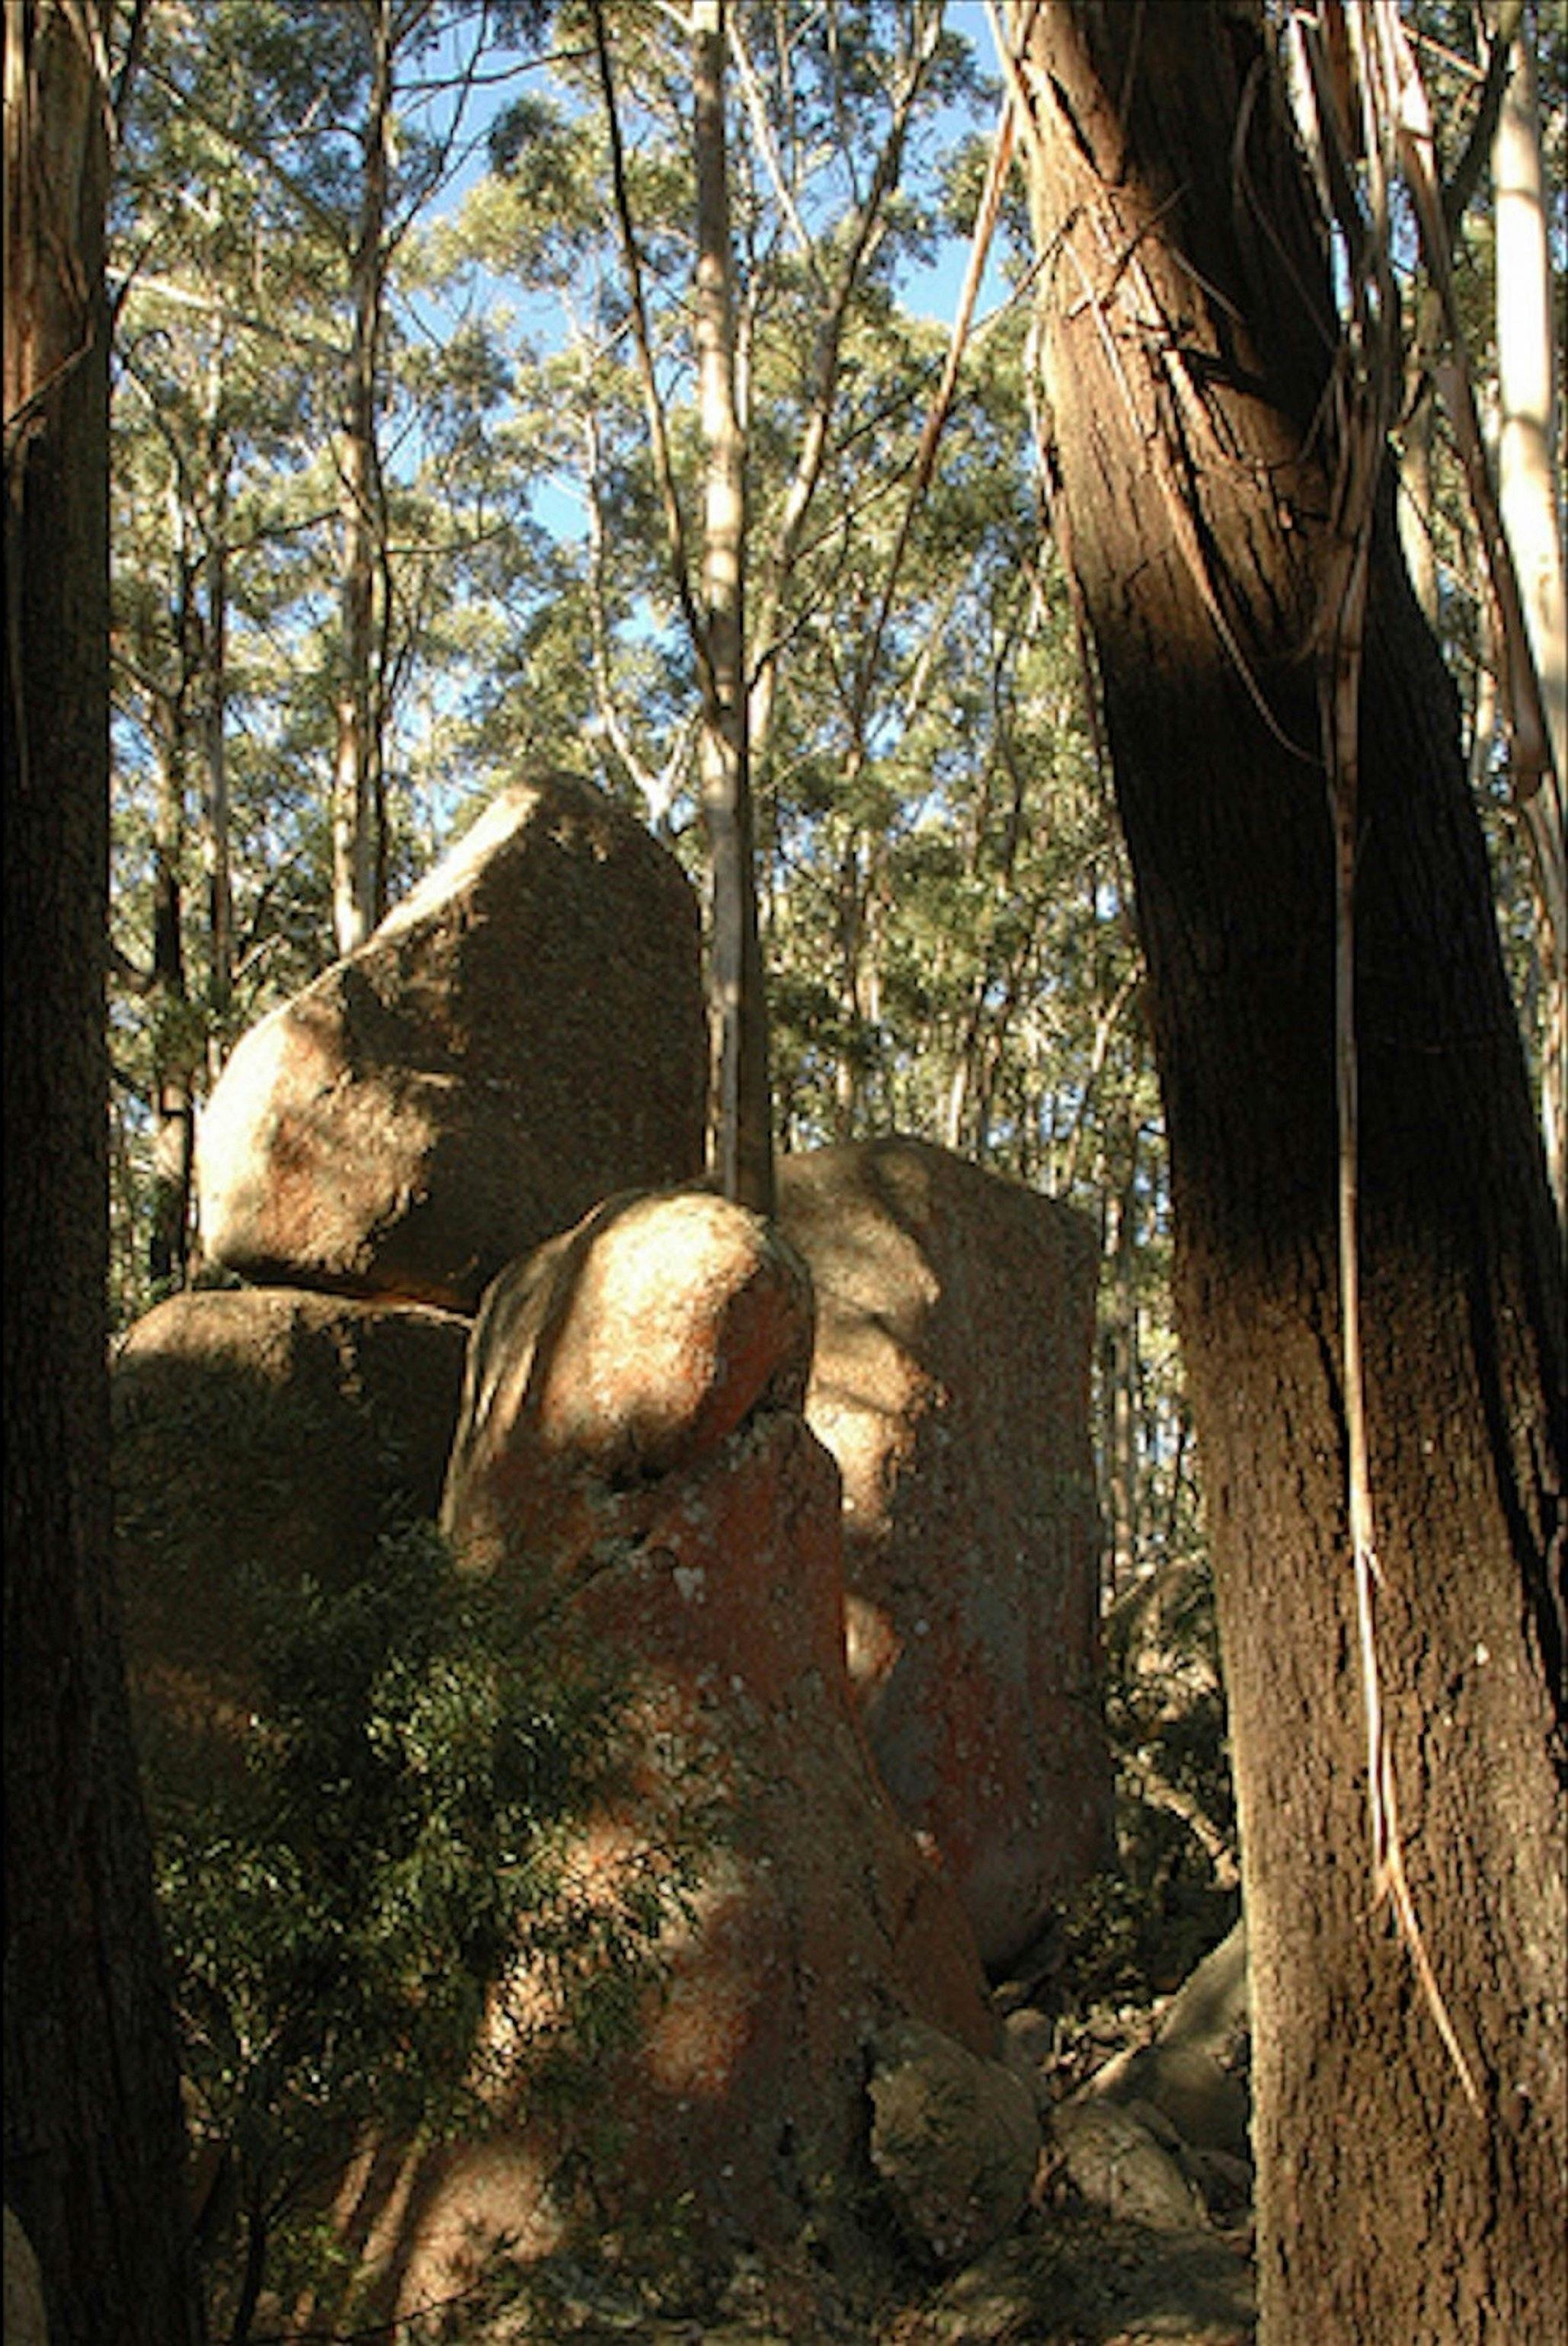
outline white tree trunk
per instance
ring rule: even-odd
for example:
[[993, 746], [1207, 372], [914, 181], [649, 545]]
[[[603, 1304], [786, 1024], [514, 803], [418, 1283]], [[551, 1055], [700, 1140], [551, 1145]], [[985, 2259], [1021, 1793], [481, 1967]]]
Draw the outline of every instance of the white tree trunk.
[[381, 718], [372, 673], [375, 657], [375, 568], [382, 523], [376, 401], [384, 303], [385, 247], [392, 103], [393, 41], [389, 0], [367, 0], [372, 61], [358, 226], [351, 260], [352, 328], [339, 472], [342, 628], [333, 793], [333, 923], [338, 952], [345, 954], [363, 941], [382, 913]]
[[727, 1196], [767, 1212], [772, 1209], [772, 1179], [766, 1036], [749, 796], [744, 581], [747, 522], [745, 435], [737, 393], [735, 307], [724, 107], [725, 0], [694, 0], [692, 13], [697, 216], [696, 324], [699, 420], [707, 464], [702, 579], [702, 623], [707, 654], [698, 767], [713, 882], [709, 994], [713, 1065], [710, 1101], [710, 1168]]
[[1564, 899], [1564, 784], [1568, 772], [1568, 616], [1553, 459], [1554, 389], [1551, 270], [1532, 38], [1527, 27], [1517, 46], [1492, 149], [1496, 212], [1496, 311], [1500, 411], [1500, 508], [1519, 582], [1555, 768], [1525, 808], [1541, 899], [1543, 973], [1547, 995], [1541, 1104], [1549, 1162], [1560, 1215], [1568, 1209], [1568, 1008], [1564, 997], [1563, 957], [1568, 949]]

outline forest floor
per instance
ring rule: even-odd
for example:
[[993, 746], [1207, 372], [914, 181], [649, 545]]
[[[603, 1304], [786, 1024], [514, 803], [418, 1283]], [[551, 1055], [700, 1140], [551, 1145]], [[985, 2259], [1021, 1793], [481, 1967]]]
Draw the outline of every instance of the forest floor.
[[[993, 2246], [961, 2271], [940, 2277], [900, 2259], [850, 2288], [800, 2252], [795, 2264], [744, 2259], [707, 2305], [661, 2309], [573, 2266], [558, 2269], [500, 2327], [483, 2335], [504, 2346], [1247, 2346], [1256, 2329], [1251, 2210], [1237, 2193], [1210, 2206], [1207, 2224], [1176, 2229], [1134, 2221], [1081, 2196], [1050, 2135], [1032, 2207]], [[1172, 1999], [1147, 1994], [1132, 2004], [1101, 2004], [1085, 2014], [1052, 2075], [1052, 2101], [1074, 2094], [1107, 2059], [1148, 2042]]]
[[546, 2314], [537, 2303], [529, 2325], [507, 2335], [537, 2346], [1247, 2346], [1255, 2331], [1250, 2226], [1170, 2233], [1117, 2220], [1087, 2205], [1057, 2205], [1033, 2209], [1018, 2228], [978, 2260], [942, 2283], [893, 2287], [875, 2307], [848, 2308], [825, 2284], [760, 2272], [738, 2275], [721, 2307], [706, 2316], [653, 2316], [565, 2292]]
[[[1166, 2229], [1117, 2218], [1081, 2196], [1048, 2153], [1036, 2203], [988, 2252], [943, 2279], [905, 2265], [850, 2295], [804, 2258], [795, 2270], [743, 2259], [718, 2300], [705, 2311], [654, 2312], [582, 2274], [558, 2273], [517, 2326], [484, 2333], [501, 2346], [1247, 2346], [1256, 2331], [1251, 2210], [1237, 2206], [1202, 2229]], [[1097, 2049], [1146, 2040], [1159, 2007], [1124, 2011], [1115, 2035], [1100, 2034]]]

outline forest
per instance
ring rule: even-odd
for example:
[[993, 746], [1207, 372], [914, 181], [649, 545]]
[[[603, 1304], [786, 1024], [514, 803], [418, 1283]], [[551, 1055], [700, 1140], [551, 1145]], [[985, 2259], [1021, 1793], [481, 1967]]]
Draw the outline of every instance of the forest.
[[[6, 2328], [57, 2346], [199, 2340], [1363, 2341], [1367, 2346], [1545, 2340], [1568, 2305], [1563, 1647], [1568, 1642], [1568, 31], [1553, 0], [5, 0]], [[1028, 1933], [952, 1957], [940, 1899], [907, 1989], [895, 1964], [878, 1994], [973, 2063], [959, 2195], [891, 2143], [908, 2036], [767, 2057], [795, 2091], [840, 2094], [809, 2158], [793, 2102], [774, 2165], [796, 2179], [729, 2228], [583, 2130], [664, 1997], [726, 1866], [877, 1877], [871, 1905], [926, 1914], [928, 1890], [825, 1755], [838, 1730], [791, 1712], [813, 1818], [754, 1796], [760, 1856], [654, 1732], [590, 1606], [564, 1644], [463, 1564], [511, 1488], [474, 1381], [563, 1321], [565, 1287], [633, 1281], [641, 1209], [610, 1192], [692, 1190], [735, 1219], [687, 1219], [745, 1283], [770, 1352], [756, 1406], [821, 1433], [797, 1253], [827, 1342], [850, 1209], [809, 1185], [849, 1149], [1008, 1232], [1016, 1190], [1057, 1235], [995, 1239], [1051, 1274], [997, 1280], [965, 1333], [1006, 1416], [1010, 1314], [1062, 1328], [1082, 1246], [1082, 1437], [1105, 1842], [1063, 1872]], [[636, 1158], [496, 1251], [473, 1292], [381, 1282], [393, 1300], [453, 1314], [470, 1399], [418, 1520], [366, 1519], [351, 1576], [253, 1590], [236, 1567], [233, 1616], [270, 1676], [244, 1769], [180, 1779], [150, 1740], [127, 1497], [136, 1364], [154, 1314], [290, 1283], [214, 1239], [224, 1071], [265, 1027], [372, 964], [465, 840], [537, 791], [580, 821], [620, 909], [582, 913], [583, 1020], [623, 1021], [646, 1121], [692, 1052], [691, 1163]], [[459, 2290], [372, 2270], [341, 2171], [392, 2142], [561, 2144], [569, 2225], [532, 2263], [514, 2241]], [[1152, 2182], [1092, 2185], [1079, 2113], [1130, 2111], [1119, 2145]], [[627, 1553], [665, 1520], [606, 1468], [596, 1505]], [[1214, 2133], [1186, 2135], [1156, 2083], [1203, 2061]], [[1205, 1982], [1232, 1983], [1222, 2039], [1185, 2034]], [[636, 1809], [633, 1857], [581, 1856]], [[998, 2147], [1023, 2127], [1023, 2181], [1006, 2200]], [[795, 1780], [765, 1736], [736, 1765]], [[808, 1464], [769, 1523], [817, 1504]]]

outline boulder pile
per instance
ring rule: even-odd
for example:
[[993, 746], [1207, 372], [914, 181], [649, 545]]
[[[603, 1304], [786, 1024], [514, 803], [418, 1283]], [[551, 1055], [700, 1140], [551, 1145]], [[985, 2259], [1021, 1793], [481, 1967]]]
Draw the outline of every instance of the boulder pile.
[[[663, 1753], [675, 1750], [705, 1810], [691, 1921], [668, 1934], [667, 1975], [632, 2043], [598, 2072], [590, 2155], [599, 2219], [636, 2229], [680, 2188], [695, 2191], [692, 2230], [779, 2246], [810, 2220], [823, 2236], [854, 2225], [847, 2186], [862, 2166], [867, 2052], [881, 2027], [914, 2015], [1005, 2096], [1012, 2087], [970, 1933], [949, 1886], [903, 1827], [874, 1770], [853, 1712], [844, 1662], [838, 1474], [800, 1415], [811, 1357], [812, 1297], [804, 1267], [762, 1221], [737, 1207], [691, 1192], [608, 1202], [566, 1237], [496, 1280], [475, 1328], [442, 1519], [461, 1567], [496, 1576], [542, 1636], [590, 1642], [636, 1679], [647, 1713], [649, 1758], [636, 1793], [596, 1828], [633, 1865], [668, 1831], [672, 1787]], [[431, 2164], [399, 2243], [405, 2306], [469, 2277], [476, 2177], [483, 2176], [487, 2224], [514, 2234], [537, 2212], [540, 2130], [524, 2059], [514, 2087], [516, 2133]], [[1028, 2168], [1001, 2221], [1020, 2213], [1034, 2166]], [[581, 2122], [553, 2157], [586, 2147]]]
[[982, 1963], [1004, 1964], [1105, 1846], [1110, 1777], [1095, 1698], [1094, 1509], [1085, 1409], [1095, 1250], [1077, 1217], [920, 1142], [884, 1142], [787, 1161], [774, 1226], [699, 1187], [706, 1061], [697, 901], [678, 866], [632, 820], [584, 783], [550, 778], [508, 791], [371, 940], [244, 1038], [215, 1091], [199, 1140], [199, 1199], [208, 1256], [249, 1284], [161, 1304], [122, 1343], [115, 1372], [117, 1540], [133, 1693], [149, 1765], [172, 1779], [220, 1763], [248, 1710], [259, 1588], [365, 1575], [388, 1512], [439, 1516], [460, 1567], [490, 1577], [549, 1645], [592, 1648], [635, 1685], [647, 1748], [624, 1797], [584, 1834], [584, 1873], [638, 1862], [700, 1786], [704, 1835], [685, 1917], [662, 1943], [664, 1982], [575, 2116], [543, 2118], [522, 2041], [486, 2138], [434, 2152], [386, 2145], [345, 2183], [346, 2229], [395, 2315], [463, 2283], [503, 2243], [524, 2254], [560, 2241], [590, 2203], [596, 2225], [645, 2225], [675, 2208], [715, 2244], [854, 2235], [871, 2196], [938, 2262], [972, 2253], [1019, 2214], [1034, 2178], [1033, 2112], [1006, 2069]]

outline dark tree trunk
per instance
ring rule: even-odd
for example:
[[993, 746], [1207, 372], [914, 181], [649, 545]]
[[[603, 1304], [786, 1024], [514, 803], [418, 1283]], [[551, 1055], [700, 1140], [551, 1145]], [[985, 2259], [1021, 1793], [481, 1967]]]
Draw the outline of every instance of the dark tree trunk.
[[148, 1249], [148, 1273], [156, 1289], [184, 1285], [188, 1269], [194, 1148], [193, 1026], [185, 974], [181, 863], [183, 853], [183, 809], [179, 776], [183, 748], [167, 753], [177, 770], [162, 779], [154, 864], [153, 994], [156, 1025], [155, 1041], [153, 1167]]
[[1272, 2346], [1319, 2339], [1384, 2346], [1549, 2338], [1564, 2304], [1563, 1854], [1560, 1800], [1564, 1360], [1563, 1287], [1542, 1152], [1497, 941], [1484, 849], [1460, 758], [1456, 699], [1404, 577], [1388, 499], [1379, 523], [1364, 678], [1358, 908], [1361, 1250], [1371, 1470], [1380, 1535], [1380, 1646], [1408, 1871], [1434, 1969], [1484, 2106], [1472, 2114], [1387, 1914], [1371, 1906], [1337, 1280], [1333, 858], [1311, 646], [1329, 500], [1320, 417], [1336, 329], [1305, 183], [1277, 97], [1258, 7], [1239, 0], [1064, 5], [1013, 9], [1024, 30], [1036, 240], [1050, 266], [1044, 337], [1059, 518], [1091, 624], [1137, 896], [1171, 1154], [1178, 1240], [1177, 1296], [1213, 1546], [1240, 1810], [1252, 1963], [1262, 2337]]
[[104, 1003], [107, 849], [107, 372], [101, 238], [107, 170], [102, 91], [85, 36], [89, 23], [106, 38], [108, 9], [25, 3], [5, 9], [6, 651], [4, 685], [5, 1280], [5, 2189], [41, 2260], [51, 2346], [185, 2346], [199, 2331], [190, 2270], [175, 2045], [158, 1936], [111, 1585], [107, 1329], [107, 1064]]

